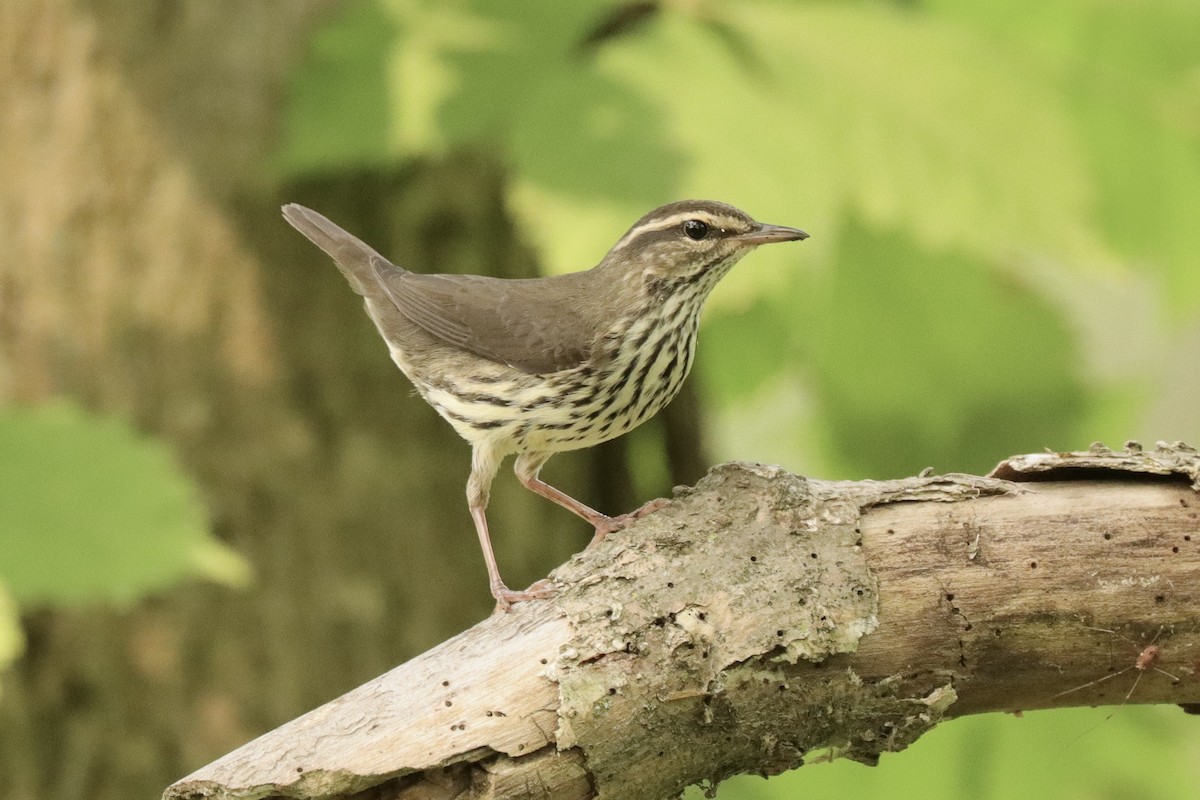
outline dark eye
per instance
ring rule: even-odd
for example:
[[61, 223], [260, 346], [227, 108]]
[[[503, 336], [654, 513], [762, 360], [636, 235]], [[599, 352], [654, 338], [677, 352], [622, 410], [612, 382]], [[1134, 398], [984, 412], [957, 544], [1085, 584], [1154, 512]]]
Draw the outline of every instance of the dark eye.
[[683, 232], [690, 238], [697, 241], [705, 238], [709, 232], [709, 226], [705, 222], [696, 219], [688, 220], [683, 223]]

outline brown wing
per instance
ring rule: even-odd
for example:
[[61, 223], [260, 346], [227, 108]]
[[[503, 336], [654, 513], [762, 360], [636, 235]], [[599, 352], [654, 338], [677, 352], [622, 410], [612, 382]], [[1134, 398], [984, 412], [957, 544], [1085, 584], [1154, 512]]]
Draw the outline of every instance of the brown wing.
[[593, 321], [595, 316], [583, 313], [582, 304], [588, 296], [585, 273], [538, 279], [516, 280], [464, 275], [417, 274], [390, 267], [390, 263], [374, 262], [376, 279], [402, 314], [423, 329], [446, 342], [496, 362], [507, 364], [530, 374], [541, 374], [573, 368], [589, 357], [597, 339], [603, 333]]

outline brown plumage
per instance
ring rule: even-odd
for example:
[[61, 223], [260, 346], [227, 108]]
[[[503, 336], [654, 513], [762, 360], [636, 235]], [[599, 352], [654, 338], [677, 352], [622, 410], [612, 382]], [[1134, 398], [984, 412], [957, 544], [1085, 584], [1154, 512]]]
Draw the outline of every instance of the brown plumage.
[[745, 254], [760, 244], [808, 238], [801, 230], [758, 223], [736, 208], [717, 202], [692, 200], [666, 205], [647, 214], [622, 237], [598, 265], [589, 270], [546, 278], [510, 280], [482, 276], [414, 274], [396, 265], [318, 213], [293, 203], [283, 207], [285, 219], [332, 257], [364, 302], [397, 364], [422, 395], [474, 448], [467, 495], [487, 565], [492, 593], [501, 607], [552, 593], [543, 582], [521, 592], [508, 589], [501, 581], [492, 551], [485, 514], [491, 482], [504, 456], [516, 454], [515, 472], [525, 486], [587, 519], [596, 529], [596, 541], [625, 523], [631, 514], [613, 520], [539, 480], [538, 471], [554, 452], [588, 447], [624, 433], [649, 418], [675, 396], [692, 363], [700, 308], [714, 284]]

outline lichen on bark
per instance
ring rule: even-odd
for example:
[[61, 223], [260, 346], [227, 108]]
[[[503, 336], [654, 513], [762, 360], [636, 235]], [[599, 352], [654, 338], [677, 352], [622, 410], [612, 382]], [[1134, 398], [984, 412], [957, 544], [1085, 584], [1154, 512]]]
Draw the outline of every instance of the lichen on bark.
[[[683, 491], [669, 507], [640, 522], [615, 553], [609, 547], [583, 554], [556, 572], [554, 578], [569, 587], [556, 601], [573, 625], [574, 635], [560, 651], [556, 674], [560, 689], [558, 747], [582, 746], [601, 796], [621, 796], [619, 787], [643, 770], [631, 770], [631, 762], [641, 762], [664, 781], [682, 780], [694, 762], [733, 766], [748, 757], [785, 768], [798, 764], [808, 739], [783, 730], [747, 731], [737, 721], [770, 716], [752, 713], [752, 706], [787, 689], [789, 664], [819, 663], [832, 653], [853, 652], [860, 638], [876, 626], [877, 587], [861, 550], [857, 526], [859, 507], [841, 493], [776, 468], [757, 465], [729, 465], [713, 470], [694, 490]], [[652, 765], [669, 751], [678, 771]], [[623, 732], [631, 729], [649, 733], [652, 743]], [[695, 537], [697, 520], [705, 520], [705, 536]], [[674, 743], [687, 740], [687, 753], [675, 751]], [[640, 791], [646, 792], [645, 774], [636, 775]], [[770, 684], [771, 692], [746, 689]], [[675, 578], [691, 574], [691, 583]]]

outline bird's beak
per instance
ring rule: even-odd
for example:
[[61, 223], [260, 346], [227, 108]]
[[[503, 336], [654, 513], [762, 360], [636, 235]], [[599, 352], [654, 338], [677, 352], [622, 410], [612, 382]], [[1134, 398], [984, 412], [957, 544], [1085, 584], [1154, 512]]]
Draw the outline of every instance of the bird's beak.
[[757, 228], [747, 233], [739, 235], [737, 239], [742, 242], [753, 245], [758, 245], [766, 243], [803, 240], [809, 238], [809, 234], [796, 228], [760, 223]]

